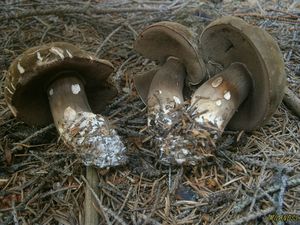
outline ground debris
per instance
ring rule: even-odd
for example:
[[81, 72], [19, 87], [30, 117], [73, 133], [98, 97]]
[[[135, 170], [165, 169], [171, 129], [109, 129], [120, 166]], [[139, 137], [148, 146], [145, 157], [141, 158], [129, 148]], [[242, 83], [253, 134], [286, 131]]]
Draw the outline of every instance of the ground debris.
[[[83, 209], [84, 191], [87, 186], [84, 176], [85, 170], [78, 155], [68, 149], [59, 138], [53, 126], [33, 128], [13, 118], [5, 103], [3, 94], [5, 75], [9, 65], [18, 55], [28, 48], [45, 43], [57, 41], [69, 42], [112, 62], [116, 69], [113, 78], [119, 88], [120, 94], [102, 114], [107, 117], [127, 148], [129, 164], [108, 170], [97, 170], [99, 177], [99, 195], [96, 202], [100, 217], [99, 224], [233, 224], [246, 224], [252, 222], [259, 224], [270, 224], [271, 218], [292, 218], [284, 215], [299, 215], [300, 207], [300, 186], [299, 182], [300, 166], [300, 124], [298, 119], [282, 104], [269, 122], [260, 129], [250, 133], [225, 131], [220, 140], [215, 143], [217, 149], [200, 155], [205, 158], [201, 163], [194, 166], [171, 166], [163, 164], [160, 160], [160, 153], [157, 143], [158, 135], [147, 129], [147, 109], [139, 98], [133, 84], [133, 77], [156, 67], [155, 63], [142, 58], [132, 50], [132, 43], [141, 29], [155, 22], [166, 20], [175, 21], [188, 26], [199, 35], [202, 29], [211, 21], [223, 15], [236, 15], [255, 25], [267, 30], [278, 42], [284, 57], [289, 89], [299, 97], [300, 34], [299, 29], [300, 18], [295, 1], [288, 0], [278, 1], [250, 1], [231, 0], [215, 1], [195, 0], [133, 1], [129, 0], [115, 1], [102, 0], [82, 1], [35, 0], [37, 1], [6, 1], [0, 3], [0, 53], [0, 218], [0, 224], [83, 224], [84, 213]], [[171, 129], [177, 135], [184, 130], [184, 119]], [[168, 135], [164, 129], [159, 135]], [[185, 113], [185, 120], [189, 119]]]

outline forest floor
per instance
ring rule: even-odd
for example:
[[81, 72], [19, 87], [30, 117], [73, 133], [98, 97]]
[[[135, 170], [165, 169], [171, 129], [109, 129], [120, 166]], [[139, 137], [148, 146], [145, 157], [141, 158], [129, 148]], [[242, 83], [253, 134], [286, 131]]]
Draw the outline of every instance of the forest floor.
[[120, 135], [128, 150], [129, 163], [124, 166], [106, 170], [98, 170], [99, 178], [99, 198], [96, 206], [100, 216], [100, 224], [154, 224], [197, 224], [210, 225], [225, 224], [229, 225], [246, 224], [300, 224], [300, 120], [282, 103], [267, 124], [252, 132], [225, 131], [212, 160], [192, 167], [168, 167], [158, 162], [159, 154], [147, 129], [147, 109], [138, 96], [133, 84], [133, 77], [155, 67], [155, 63], [145, 59], [133, 51], [132, 44], [141, 29], [155, 22], [168, 20], [178, 22], [189, 27], [200, 36], [204, 27], [217, 18], [227, 15], [237, 16], [252, 24], [268, 31], [278, 43], [284, 58], [288, 86], [296, 95], [300, 96], [300, 8], [290, 0], [277, 1], [273, 0], [226, 0], [222, 1], [196, 0], [181, 1], [161, 0], [154, 1], [140, 0], [96, 0], [86, 1], [66, 0], [62, 1], [54, 0], [22, 0], [0, 2], [0, 153], [0, 224], [62, 224], [66, 225], [84, 224], [84, 220], [85, 168], [76, 154], [66, 147], [59, 137], [53, 124], [45, 127], [32, 127], [15, 119], [6, 104], [3, 93], [6, 73], [10, 64], [17, 56], [28, 48], [48, 42], [63, 41], [71, 43], [104, 59], [110, 60], [115, 67], [113, 77], [119, 88], [119, 95], [103, 114], [108, 117]]

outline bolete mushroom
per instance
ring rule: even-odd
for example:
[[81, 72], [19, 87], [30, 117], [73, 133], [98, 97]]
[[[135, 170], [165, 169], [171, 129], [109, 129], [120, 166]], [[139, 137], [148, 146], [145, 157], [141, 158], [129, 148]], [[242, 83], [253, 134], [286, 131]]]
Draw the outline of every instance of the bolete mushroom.
[[160, 63], [160, 67], [134, 78], [135, 86], [143, 102], [148, 105], [148, 109], [150, 122], [152, 121], [151, 115], [158, 115], [162, 116], [161, 120], [154, 122], [157, 123], [166, 123], [167, 125], [171, 125], [171, 119], [168, 113], [177, 106], [183, 103], [183, 92], [184, 81], [191, 84], [198, 84], [204, 77], [206, 73], [202, 59], [198, 54], [197, 42], [193, 33], [186, 27], [180, 24], [173, 22], [164, 21], [153, 24], [145, 28], [138, 36], [134, 43], [134, 49], [139, 53], [149, 59], [158, 61]]
[[[185, 62], [182, 57], [187, 55], [177, 42], [183, 39], [189, 46], [193, 46], [192, 51], [200, 62], [199, 77], [199, 82], [208, 74], [212, 73], [209, 62], [213, 62], [222, 65], [225, 69], [199, 87], [193, 95], [191, 101], [191, 106], [188, 111], [193, 119], [193, 124], [182, 129], [191, 129], [186, 131], [180, 130], [183, 135], [170, 131], [160, 143], [160, 158], [164, 163], [187, 164], [194, 164], [203, 159], [203, 155], [211, 155], [209, 150], [215, 147], [214, 142], [223, 132], [227, 124], [229, 129], [250, 131], [259, 127], [268, 121], [282, 100], [284, 92], [285, 80], [284, 64], [278, 45], [267, 32], [257, 27], [248, 24], [241, 19], [235, 17], [227, 16], [213, 22], [202, 32], [198, 48], [192, 45], [191, 39], [183, 38], [187, 32], [178, 32], [173, 26], [167, 26], [168, 22], [162, 22], [163, 26], [154, 24], [140, 34], [135, 45], [136, 50], [151, 59], [155, 59], [164, 62], [169, 52], [176, 52], [180, 54], [172, 56], [178, 57], [184, 66], [188, 77], [188, 65], [194, 65]], [[150, 71], [143, 76], [136, 77], [135, 82], [136, 88], [144, 102], [148, 99], [149, 105], [149, 93], [153, 93], [149, 89], [156, 85], [152, 84], [155, 80], [157, 72]], [[162, 83], [164, 77], [168, 77], [163, 81], [171, 86], [169, 74], [159, 75]], [[192, 56], [192, 62], [198, 62]], [[174, 67], [172, 71], [178, 70], [178, 67]], [[178, 26], [185, 31], [186, 27]], [[206, 70], [203, 64], [202, 59], [206, 64]], [[175, 41], [172, 39], [175, 32]], [[147, 40], [143, 45], [143, 39]], [[165, 87], [165, 91], [171, 89]], [[161, 59], [157, 54], [162, 55]], [[178, 89], [173, 84], [173, 88]]]
[[163, 141], [161, 151], [161, 160], [167, 163], [184, 164], [190, 164], [194, 165], [198, 162], [202, 160], [204, 155], [209, 156], [215, 149], [215, 142], [223, 132], [226, 127], [233, 130], [241, 130], [250, 131], [256, 129], [266, 123], [275, 111], [283, 98], [286, 81], [283, 59], [279, 47], [272, 37], [265, 31], [257, 27], [250, 25], [241, 19], [235, 17], [227, 16], [213, 22], [203, 31], [201, 38], [201, 52], [205, 62], [211, 60], [222, 65], [226, 69], [211, 78], [199, 87], [192, 96], [191, 101], [191, 106], [188, 110], [193, 121], [191, 125], [187, 126], [187, 131], [181, 131], [183, 135], [173, 135], [171, 132]]
[[229, 129], [250, 131], [256, 129], [266, 123], [273, 114], [283, 99], [286, 80], [283, 58], [279, 48], [275, 40], [266, 31], [255, 26], [253, 26], [238, 18], [230, 16], [226, 16], [211, 23], [203, 32], [201, 36], [201, 51], [206, 61], [211, 59], [224, 66], [225, 70], [211, 78], [196, 90], [192, 97], [191, 104], [195, 108], [194, 113], [199, 114], [196, 118], [197, 122], [202, 125], [206, 122], [214, 123], [221, 134], [227, 124]]
[[[12, 63], [7, 73], [5, 89], [5, 99], [14, 116], [31, 125], [44, 125], [53, 121], [53, 119], [59, 133], [66, 144], [82, 157], [83, 163], [88, 166], [86, 175], [88, 181], [93, 189], [97, 192], [98, 176], [94, 167], [103, 168], [120, 165], [125, 163], [127, 159], [125, 155], [125, 148], [120, 138], [108, 122], [102, 115], [93, 113], [100, 113], [108, 103], [117, 93], [113, 85], [109, 82], [108, 77], [113, 71], [113, 66], [109, 61], [98, 59], [71, 44], [62, 42], [56, 42], [28, 49], [16, 59]], [[85, 224], [98, 224], [98, 212], [92, 205], [92, 194], [87, 187], [85, 202]]]

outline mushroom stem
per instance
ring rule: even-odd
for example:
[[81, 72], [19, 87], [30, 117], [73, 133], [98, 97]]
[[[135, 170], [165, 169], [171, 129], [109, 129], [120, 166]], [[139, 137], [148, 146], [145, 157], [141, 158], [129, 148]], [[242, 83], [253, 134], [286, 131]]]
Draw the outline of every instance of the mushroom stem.
[[148, 98], [148, 107], [149, 117], [148, 123], [150, 124], [154, 116], [156, 124], [159, 116], [163, 116], [160, 121], [168, 125], [172, 125], [172, 118], [168, 114], [177, 106], [183, 104], [183, 92], [184, 80], [186, 75], [184, 66], [179, 60], [178, 58], [173, 57], [169, 57], [162, 67], [158, 70], [154, 76], [151, 84], [149, 89]]
[[[86, 177], [91, 187], [97, 192], [98, 177], [97, 172], [92, 166], [96, 166], [101, 168], [123, 164], [126, 160], [126, 158], [123, 154], [125, 148], [119, 137], [114, 130], [110, 128], [104, 117], [100, 115], [93, 114], [89, 105], [83, 84], [76, 73], [67, 72], [48, 86], [48, 97], [51, 110], [55, 125], [65, 143], [82, 156], [84, 163], [87, 167]], [[93, 203], [91, 190], [87, 188], [85, 198], [85, 224], [98, 224], [98, 213]]]
[[216, 129], [220, 135], [234, 114], [245, 99], [248, 95], [252, 84], [250, 75], [247, 69], [243, 64], [239, 63], [232, 63], [227, 69], [211, 78], [198, 88], [193, 95], [191, 100], [191, 104], [193, 108], [193, 115], [200, 126], [204, 126], [207, 124], [213, 125]]
[[66, 124], [72, 123], [76, 118], [77, 114], [80, 112], [92, 112], [90, 107], [85, 93], [83, 84], [81, 80], [75, 76], [79, 74], [75, 73], [72, 77], [70, 73], [69, 76], [55, 80], [48, 88], [48, 94], [49, 102], [54, 122], [60, 134], [64, 136], [66, 132], [65, 128]]
[[[70, 76], [62, 78], [55, 81], [49, 86], [48, 91], [49, 101], [52, 114], [56, 127], [65, 142], [70, 145], [69, 141], [68, 126], [74, 122], [79, 112], [91, 112], [91, 111], [81, 80], [75, 76]], [[90, 189], [86, 188], [84, 207], [85, 211], [85, 224], [98, 224], [98, 213], [94, 205], [93, 201], [93, 197]], [[97, 185], [99, 182], [96, 169], [89, 165], [86, 169], [86, 176], [91, 188], [93, 188], [96, 193], [97, 191]]]
[[66, 73], [63, 77], [56, 80], [48, 87], [48, 97], [54, 122], [64, 142], [82, 156], [83, 162], [86, 166], [92, 165], [97, 167], [102, 168], [120, 165], [126, 163], [125, 148], [120, 138], [117, 134], [115, 130], [111, 128], [105, 118], [101, 115], [92, 113], [86, 96], [83, 84], [78, 77], [77, 74]]

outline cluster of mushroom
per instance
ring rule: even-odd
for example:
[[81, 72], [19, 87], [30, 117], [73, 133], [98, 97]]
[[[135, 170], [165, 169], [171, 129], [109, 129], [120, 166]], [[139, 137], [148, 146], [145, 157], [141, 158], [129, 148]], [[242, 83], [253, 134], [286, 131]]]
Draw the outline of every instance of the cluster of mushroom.
[[[161, 160], [166, 163], [187, 164], [195, 164], [202, 159], [203, 155], [210, 154], [210, 148], [226, 128], [249, 131], [257, 128], [268, 121], [282, 100], [284, 92], [285, 80], [284, 64], [278, 45], [266, 31], [248, 24], [239, 18], [227, 16], [213, 22], [204, 29], [198, 42], [195, 34], [183, 25], [172, 22], [158, 22], [144, 29], [139, 35], [134, 43], [134, 49], [147, 58], [159, 61], [160, 67], [135, 78], [135, 86], [144, 103], [148, 105], [148, 125], [155, 130], [161, 154]], [[13, 62], [7, 73], [5, 96], [7, 103], [14, 115], [29, 124], [42, 125], [49, 123], [53, 120], [59, 133], [64, 141], [81, 156], [85, 165], [102, 168], [126, 164], [126, 150], [120, 138], [104, 117], [98, 114], [116, 94], [116, 90], [108, 79], [113, 70], [111, 63], [105, 60], [98, 59], [68, 43], [57, 42], [28, 49]], [[188, 86], [202, 84], [193, 94], [186, 110], [183, 91], [185, 84]], [[208, 76], [215, 71], [209, 66], [211, 61], [219, 64], [225, 69], [208, 80]]]
[[[148, 126], [154, 130], [160, 151], [160, 160], [167, 164], [181, 164], [194, 165], [210, 154], [215, 145], [215, 140], [219, 138], [225, 128], [250, 131], [259, 127], [268, 121], [282, 100], [286, 80], [283, 61], [278, 45], [266, 31], [250, 25], [240, 19], [228, 16], [215, 21], [205, 28], [198, 43], [196, 35], [183, 25], [172, 22], [159, 22], [148, 27], [141, 32], [134, 43], [134, 49], [141, 54], [150, 59], [159, 61], [160, 67], [135, 78], [135, 86], [143, 102], [148, 105]], [[97, 174], [93, 167], [104, 168], [122, 165], [127, 162], [126, 149], [120, 138], [104, 116], [99, 114], [117, 93], [109, 77], [114, 68], [109, 61], [98, 59], [73, 45], [62, 42], [56, 42], [28, 49], [11, 64], [6, 76], [5, 99], [14, 116], [31, 125], [44, 125], [53, 121], [63, 141], [80, 156], [87, 167], [87, 180], [97, 189]], [[97, 224], [97, 211], [91, 208], [91, 193], [86, 189], [86, 224]], [[182, 90], [187, 86], [201, 84], [187, 102]], [[221, 65], [225, 69], [208, 80], [208, 75], [216, 73], [210, 65], [212, 61]]]
[[[135, 50], [147, 58], [159, 61], [160, 66], [154, 70], [135, 78], [135, 86], [141, 98], [148, 107], [148, 125], [158, 133], [156, 140], [160, 148], [161, 161], [167, 164], [189, 164], [194, 165], [203, 159], [203, 155], [209, 155], [216, 139], [220, 137], [225, 128], [249, 131], [256, 129], [267, 122], [275, 111], [283, 98], [286, 81], [283, 59], [279, 47], [272, 37], [265, 31], [257, 27], [253, 26], [238, 18], [230, 16], [226, 16], [211, 23], [203, 31], [200, 38], [200, 43], [197, 43], [196, 36], [185, 26], [172, 22], [159, 22], [144, 29], [139, 35], [134, 44]], [[185, 84], [190, 85], [201, 84], [191, 96], [190, 102], [185, 112], [184, 101], [183, 88]], [[208, 64], [212, 61], [220, 65], [225, 69], [209, 79], [208, 74], [215, 73]], [[189, 125], [182, 122], [186, 112]], [[180, 125], [181, 129], [177, 133], [173, 132]], [[162, 138], [160, 131], [165, 132]]]
[[[205, 28], [198, 43], [196, 36], [185, 26], [172, 22], [159, 22], [148, 27], [141, 32], [134, 44], [134, 49], [141, 54], [150, 59], [159, 61], [160, 67], [135, 78], [135, 86], [141, 98], [148, 107], [148, 126], [154, 130], [161, 155], [160, 160], [167, 164], [183, 164], [194, 165], [211, 154], [211, 149], [226, 127], [231, 129], [249, 131], [257, 128], [268, 121], [282, 100], [286, 81], [283, 61], [278, 45], [267, 32], [234, 17], [224, 17], [213, 22]], [[98, 59], [73, 45], [62, 42], [56, 42], [28, 49], [11, 64], [6, 76], [5, 99], [14, 116], [31, 125], [44, 125], [53, 121], [63, 141], [80, 156], [87, 167], [87, 180], [96, 190], [98, 177], [93, 167], [104, 168], [122, 165], [127, 162], [126, 149], [120, 138], [104, 116], [99, 114], [117, 93], [109, 77], [114, 68], [109, 61]], [[87, 188], [85, 208], [85, 224], [98, 224], [97, 211], [91, 207], [91, 194]], [[186, 105], [183, 90], [186, 83], [187, 86], [201, 84], [191, 96], [190, 103]], [[211, 61], [221, 64], [224, 70], [209, 79], [208, 75], [214, 74], [214, 68], [209, 66]]]

